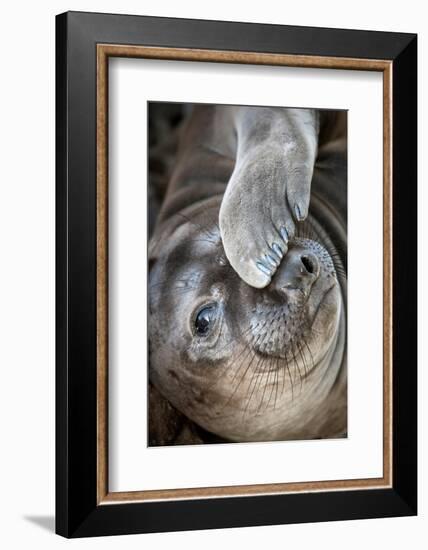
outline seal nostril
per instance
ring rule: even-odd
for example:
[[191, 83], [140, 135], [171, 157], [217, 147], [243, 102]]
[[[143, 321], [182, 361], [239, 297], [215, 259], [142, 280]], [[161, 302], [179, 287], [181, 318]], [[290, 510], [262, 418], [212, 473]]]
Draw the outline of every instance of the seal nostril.
[[305, 268], [308, 273], [313, 274], [315, 270], [315, 267], [313, 262], [310, 258], [306, 256], [302, 256], [301, 259], [301, 261]]

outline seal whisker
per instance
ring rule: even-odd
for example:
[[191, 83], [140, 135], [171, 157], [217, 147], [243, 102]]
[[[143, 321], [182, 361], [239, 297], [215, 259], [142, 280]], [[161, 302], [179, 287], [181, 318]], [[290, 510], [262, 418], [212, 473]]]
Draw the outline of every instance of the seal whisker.
[[308, 372], [307, 370], [306, 359], [304, 355], [303, 354], [302, 348], [299, 342], [296, 343], [297, 349], [297, 350], [302, 360], [303, 368], [303, 379], [304, 381], [307, 376]]
[[[261, 409], [262, 405], [264, 401], [264, 399], [271, 375], [272, 370], [271, 366], [272, 362], [272, 357], [268, 358], [269, 363], [267, 373], [267, 378], [264, 385], [262, 395], [259, 404], [257, 408], [257, 414]], [[261, 386], [261, 380], [264, 373], [261, 370], [260, 374], [260, 378], [259, 387]]]
[[[253, 353], [253, 356], [250, 361], [241, 378], [235, 388], [231, 396], [229, 397], [222, 410], [228, 405], [235, 394], [246, 374], [252, 363], [254, 359], [257, 355], [253, 350], [250, 345], [246, 345], [239, 355], [240, 357], [244, 351], [247, 351], [246, 355], [241, 359], [239, 366], [234, 375], [231, 382], [232, 385], [241, 369], [247, 360], [251, 353]], [[267, 321], [263, 323], [256, 335], [258, 340], [262, 334], [261, 332], [265, 325], [266, 325]], [[251, 326], [250, 324], [250, 328], [254, 328]]]
[[[225, 371], [231, 367], [227, 364], [220, 369], [217, 376], [212, 384], [208, 386], [208, 389], [211, 389], [216, 386], [219, 381], [222, 377]], [[232, 356], [230, 361], [236, 361], [241, 358], [244, 353], [252, 349], [247, 345], [245, 345], [242, 350], [241, 349], [236, 357]], [[220, 353], [233, 344], [237, 344], [233, 339], [225, 345], [219, 349]], [[245, 331], [238, 333], [241, 337], [247, 334], [254, 327], [250, 324]]]
[[342, 255], [336, 247], [327, 233], [324, 228], [317, 224], [316, 228], [308, 217], [303, 224], [298, 224], [295, 235], [295, 238], [304, 239], [309, 239], [318, 242], [327, 243], [329, 244], [328, 249], [334, 268], [338, 275], [340, 274], [343, 278], [347, 278], [347, 273], [343, 263], [343, 258], [346, 258], [346, 251], [342, 249]]
[[[266, 406], [266, 410], [267, 410], [271, 401], [273, 394], [274, 389], [275, 389], [277, 394], [277, 382], [279, 363], [278, 357], [274, 357], [274, 363], [275, 363], [273, 371], [274, 371], [274, 378], [271, 390], [268, 401]], [[275, 349], [277, 349], [279, 337], [279, 331], [277, 327], [276, 329], [275, 340]], [[275, 410], [276, 400], [276, 396], [275, 394], [275, 399], [274, 408]], [[270, 376], [269, 378], [268, 376], [267, 385], [269, 382]]]
[[[238, 336], [242, 338], [244, 336], [249, 333], [252, 329], [253, 328], [251, 324], [243, 331], [239, 332], [238, 331]], [[218, 349], [218, 352], [222, 352], [223, 351], [227, 348], [233, 344], [236, 345], [236, 341], [232, 339], [232, 340], [223, 346]], [[231, 360], [232, 359], [237, 359], [232, 356]], [[239, 358], [239, 353], [237, 358]], [[241, 349], [241, 351], [240, 354], [242, 351]]]
[[[232, 393], [226, 402], [222, 409], [222, 411], [227, 407], [233, 398], [241, 384], [247, 372], [257, 355], [250, 347], [249, 349], [251, 353], [252, 351], [253, 355], [245, 371], [241, 377], [238, 383], [235, 387]], [[241, 361], [241, 366], [240, 364], [239, 371], [245, 362], [246, 361]], [[248, 358], [249, 354], [245, 357]], [[236, 372], [234, 377], [235, 379], [236, 374]]]
[[[259, 412], [262, 406], [267, 387], [269, 384], [272, 369], [271, 367], [272, 361], [276, 359], [269, 356], [269, 361], [268, 374], [265, 386], [264, 387], [262, 397], [258, 407], [257, 412]], [[247, 395], [248, 393], [256, 373], [257, 373], [257, 377], [254, 384], [249, 401], [251, 401], [251, 398], [256, 388], [256, 387], [260, 387], [263, 376], [263, 370], [259, 374], [256, 368], [249, 385]], [[281, 315], [281, 311], [279, 310], [274, 313], [274, 314], [269, 325], [269, 329], [271, 328], [274, 322], [280, 319]], [[277, 344], [278, 336], [279, 332], [276, 326], [276, 342]], [[271, 398], [270, 396], [267, 407], [268, 406]], [[246, 404], [249, 405], [249, 402]]]
[[273, 367], [269, 369], [268, 375], [263, 394], [262, 401], [262, 403], [264, 399], [264, 395], [268, 386], [270, 382], [271, 374], [272, 372], [272, 376], [273, 380], [271, 384], [271, 388], [268, 400], [266, 404], [265, 410], [267, 410], [271, 401], [273, 395], [274, 387], [275, 389], [275, 384], [276, 370], [275, 365], [277, 362], [277, 357], [272, 357], [271, 364], [273, 363]]
[[[262, 360], [262, 357], [260, 356], [252, 375], [251, 379], [247, 388], [247, 392], [245, 400], [246, 400], [246, 404], [245, 408], [243, 412], [243, 418], [245, 418], [249, 405], [250, 402], [259, 378], [260, 374], [258, 371], [258, 367]], [[255, 381], [251, 394], [248, 399], [248, 397], [249, 391], [253, 383], [253, 379]]]
[[315, 364], [312, 352], [305, 338], [303, 337], [302, 336], [302, 340], [308, 351], [310, 356], [311, 363], [311, 367], [310, 371], [315, 365]]
[[287, 357], [285, 355], [284, 361], [283, 380], [282, 395], [283, 395], [285, 388], [285, 371], [287, 371], [290, 382], [292, 397], [292, 402], [294, 399], [294, 385]]
[[[247, 366], [236, 387], [235, 388], [231, 397], [235, 394], [238, 388], [244, 379], [251, 366], [253, 362], [255, 357], [257, 357], [257, 352], [253, 351], [253, 350], [250, 346], [250, 350], [253, 352], [253, 356], [250, 362]], [[256, 341], [254, 345], [255, 346], [257, 342], [260, 338], [266, 336], [260, 331], [266, 326], [267, 322], [266, 320], [260, 329], [258, 336]], [[235, 378], [240, 369], [241, 369], [243, 363], [242, 361], [238, 371], [236, 372], [232, 381], [232, 383]], [[258, 366], [260, 362], [262, 358], [260, 357], [257, 363]], [[256, 365], [255, 371], [254, 369], [253, 375], [254, 377], [254, 373], [257, 372], [257, 367]]]
[[244, 415], [245, 415], [252, 397], [257, 386], [258, 386], [261, 379], [261, 374], [262, 374], [258, 369], [259, 366], [261, 362], [261, 361], [265, 359], [261, 356], [253, 372], [249, 385], [248, 384], [247, 395], [248, 395], [250, 387], [252, 386], [253, 380], [255, 380], [253, 388], [250, 395], [249, 399], [245, 408]]
[[274, 410], [276, 409], [277, 397], [278, 397], [279, 377], [279, 364], [280, 362], [278, 356], [277, 358], [275, 372], [275, 391]]
[[[248, 345], [252, 350], [258, 346], [262, 344], [265, 337], [264, 329], [265, 329], [268, 322], [268, 319], [263, 322], [263, 323], [259, 328], [253, 335]], [[258, 325], [257, 323], [256, 328]]]
[[[300, 381], [300, 382], [302, 386], [302, 377], [298, 363], [296, 357], [294, 346], [294, 335], [293, 337], [289, 343], [290, 351], [292, 355], [294, 363], [294, 378], [295, 380], [298, 374]], [[287, 321], [285, 314], [285, 313], [282, 316], [285, 324]], [[287, 363], [287, 368], [289, 368], [288, 364], [288, 360]], [[290, 374], [290, 369], [289, 372]]]
[[[282, 381], [281, 396], [284, 394], [285, 386], [286, 368], [287, 363], [286, 358], [284, 358], [281, 364], [282, 377]], [[290, 384], [291, 382], [291, 377], [290, 379]]]
[[[255, 344], [259, 340], [262, 335], [262, 331], [265, 326], [266, 326], [266, 321], [260, 328], [258, 332], [254, 335], [254, 337], [257, 336]], [[244, 361], [241, 361], [239, 368], [238, 368], [233, 377], [231, 382], [233, 383], [237, 376], [242, 366], [246, 359], [249, 355], [249, 353], [248, 353]], [[250, 347], [252, 346], [247, 345], [247, 349], [251, 352], [254, 350]]]
[[295, 381], [298, 374], [300, 381], [300, 393], [302, 390], [302, 377], [300, 369], [298, 365], [298, 363], [295, 352], [295, 344], [294, 339], [291, 343], [291, 352], [293, 357], [294, 365]]

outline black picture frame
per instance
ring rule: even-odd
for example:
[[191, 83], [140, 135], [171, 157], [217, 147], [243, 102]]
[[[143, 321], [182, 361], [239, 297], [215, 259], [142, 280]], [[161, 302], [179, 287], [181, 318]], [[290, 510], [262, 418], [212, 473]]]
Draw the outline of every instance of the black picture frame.
[[[73, 12], [69, 12], [56, 17], [56, 533], [66, 537], [75, 537], [341, 520], [415, 515], [417, 510], [417, 180], [417, 35], [410, 34], [209, 21]], [[96, 243], [97, 231], [96, 218], [97, 126], [96, 111], [97, 47], [99, 43], [242, 52], [251, 52], [388, 61], [392, 62], [392, 263], [393, 267], [392, 326], [393, 477], [391, 487], [385, 488], [164, 501], [97, 504], [97, 386]]]

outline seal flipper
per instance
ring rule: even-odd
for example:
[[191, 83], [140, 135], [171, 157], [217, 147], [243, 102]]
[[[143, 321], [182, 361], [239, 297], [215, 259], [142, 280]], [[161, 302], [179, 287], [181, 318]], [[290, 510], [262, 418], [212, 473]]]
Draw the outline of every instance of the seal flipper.
[[234, 116], [238, 142], [235, 167], [228, 183], [219, 214], [219, 225], [226, 255], [232, 267], [247, 284], [256, 288], [264, 288], [269, 284], [288, 249], [288, 243], [294, 236], [296, 225], [307, 217], [310, 197], [310, 188], [317, 150], [319, 127], [318, 111], [311, 109], [298, 109], [255, 107], [241, 107], [235, 109]]

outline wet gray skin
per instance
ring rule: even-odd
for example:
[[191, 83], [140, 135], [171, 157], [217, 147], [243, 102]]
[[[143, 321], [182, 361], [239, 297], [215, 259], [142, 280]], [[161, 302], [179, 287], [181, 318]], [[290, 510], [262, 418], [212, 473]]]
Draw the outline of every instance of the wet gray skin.
[[161, 231], [162, 237], [151, 250], [152, 266], [149, 285], [150, 377], [152, 382], [177, 409], [204, 429], [230, 441], [259, 441], [343, 436], [346, 431], [346, 403], [344, 281], [340, 284], [342, 267], [333, 244], [312, 217], [302, 224], [298, 235], [289, 245], [289, 249], [267, 288], [259, 289], [247, 285], [229, 264], [223, 249], [218, 226], [218, 214], [222, 196], [208, 199], [185, 209], [167, 221]]
[[[346, 436], [346, 276], [346, 117], [302, 109], [233, 108], [214, 106], [196, 106], [183, 129], [177, 156], [150, 246], [149, 308], [150, 380], [161, 395], [186, 417], [209, 432], [227, 441], [259, 441], [337, 437]], [[156, 418], [162, 432], [164, 418]]]

